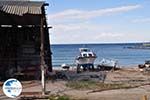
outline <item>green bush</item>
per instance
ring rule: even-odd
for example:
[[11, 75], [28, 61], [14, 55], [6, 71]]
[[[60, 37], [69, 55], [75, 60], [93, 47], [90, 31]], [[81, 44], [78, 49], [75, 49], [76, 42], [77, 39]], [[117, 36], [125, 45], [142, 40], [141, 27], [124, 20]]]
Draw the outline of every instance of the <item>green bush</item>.
[[61, 96], [56, 100], [70, 100], [68, 96]]

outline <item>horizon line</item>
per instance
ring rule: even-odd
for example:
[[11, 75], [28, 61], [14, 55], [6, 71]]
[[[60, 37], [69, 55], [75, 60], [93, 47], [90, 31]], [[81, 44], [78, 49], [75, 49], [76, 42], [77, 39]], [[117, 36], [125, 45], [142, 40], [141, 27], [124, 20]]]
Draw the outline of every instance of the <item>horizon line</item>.
[[50, 43], [50, 45], [70, 45], [83, 44], [136, 44], [139, 43], [137, 44], [144, 43], [150, 43], [150, 40], [149, 42], [147, 41], [145, 42], [110, 42], [96, 43]]

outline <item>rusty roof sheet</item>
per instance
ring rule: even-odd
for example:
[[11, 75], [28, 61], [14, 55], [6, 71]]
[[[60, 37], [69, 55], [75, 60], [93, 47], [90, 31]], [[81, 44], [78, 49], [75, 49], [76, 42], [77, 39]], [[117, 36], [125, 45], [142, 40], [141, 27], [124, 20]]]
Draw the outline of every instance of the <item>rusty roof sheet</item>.
[[17, 15], [22, 16], [24, 14], [42, 14], [42, 10], [41, 8], [44, 4], [44, 2], [31, 1], [25, 0], [10, 0], [12, 1], [8, 0], [0, 0], [0, 11], [2, 11], [6, 13]]

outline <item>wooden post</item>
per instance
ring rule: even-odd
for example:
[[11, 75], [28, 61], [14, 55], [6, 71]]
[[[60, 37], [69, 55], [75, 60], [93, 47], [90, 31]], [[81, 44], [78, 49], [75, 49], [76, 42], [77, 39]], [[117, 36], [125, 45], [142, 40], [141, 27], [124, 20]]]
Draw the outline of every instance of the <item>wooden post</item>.
[[45, 66], [44, 53], [45, 55], [44, 50], [44, 34], [43, 27], [44, 29], [43, 25], [44, 26], [43, 22], [44, 23], [43, 19], [44, 21], [44, 18], [42, 14], [41, 21], [41, 26], [40, 30], [41, 32], [41, 48], [40, 46], [41, 52], [40, 51], [41, 61], [41, 77], [42, 91], [42, 95], [45, 95], [46, 90], [45, 79]]
[[146, 95], [143, 95], [142, 98], [142, 100], [148, 100]]

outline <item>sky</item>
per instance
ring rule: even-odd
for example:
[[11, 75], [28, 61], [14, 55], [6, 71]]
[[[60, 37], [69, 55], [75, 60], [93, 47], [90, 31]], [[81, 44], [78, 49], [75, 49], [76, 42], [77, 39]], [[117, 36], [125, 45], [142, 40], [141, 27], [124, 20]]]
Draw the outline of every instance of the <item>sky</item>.
[[145, 42], [150, 41], [150, 12], [149, 14], [150, 6], [150, 0], [45, 0], [50, 4], [46, 11], [47, 13], [48, 22], [49, 26], [50, 26], [54, 27], [48, 31], [50, 31], [50, 40], [52, 44], [69, 44], [90, 43], [122, 43], [141, 42]]

